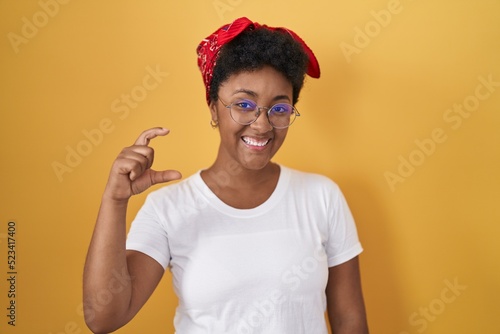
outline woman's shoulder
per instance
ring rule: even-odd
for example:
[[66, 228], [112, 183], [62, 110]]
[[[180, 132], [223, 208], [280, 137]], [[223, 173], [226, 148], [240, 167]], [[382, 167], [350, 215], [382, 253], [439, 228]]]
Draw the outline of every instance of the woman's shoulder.
[[339, 186], [333, 179], [326, 175], [314, 172], [305, 171], [296, 169], [281, 165], [282, 170], [289, 175], [290, 184], [301, 187], [305, 189], [311, 188], [316, 189], [320, 188], [321, 189], [339, 191]]

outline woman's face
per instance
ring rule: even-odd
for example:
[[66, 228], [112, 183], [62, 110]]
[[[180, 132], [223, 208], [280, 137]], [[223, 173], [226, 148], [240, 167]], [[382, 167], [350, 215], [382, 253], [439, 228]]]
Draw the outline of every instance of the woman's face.
[[220, 131], [221, 141], [217, 159], [219, 163], [236, 163], [245, 169], [256, 170], [265, 168], [284, 142], [288, 129], [274, 129], [268, 121], [266, 109], [261, 109], [261, 113], [256, 121], [249, 125], [240, 125], [231, 118], [230, 110], [223, 105], [229, 105], [238, 100], [244, 99], [253, 101], [260, 107], [270, 107], [278, 103], [285, 103], [292, 104], [293, 91], [291, 83], [280, 73], [271, 67], [267, 66], [261, 69], [250, 72], [243, 72], [230, 76], [219, 88], [219, 100], [211, 103], [210, 107], [212, 115], [212, 119], [218, 122]]

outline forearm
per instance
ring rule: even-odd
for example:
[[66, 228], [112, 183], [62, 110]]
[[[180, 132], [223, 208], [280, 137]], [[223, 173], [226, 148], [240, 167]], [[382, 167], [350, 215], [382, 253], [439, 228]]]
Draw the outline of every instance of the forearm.
[[119, 202], [103, 197], [91, 242], [88, 252], [84, 272], [84, 279], [83, 286], [85, 319], [90, 328], [97, 332], [107, 332], [123, 325], [127, 320], [128, 309], [131, 301], [132, 289], [127, 263], [125, 244], [126, 240], [126, 220], [127, 202]]
[[364, 317], [358, 317], [360, 318], [355, 318], [343, 320], [330, 319], [331, 326], [332, 330], [332, 334], [369, 334], [368, 327], [366, 321]]

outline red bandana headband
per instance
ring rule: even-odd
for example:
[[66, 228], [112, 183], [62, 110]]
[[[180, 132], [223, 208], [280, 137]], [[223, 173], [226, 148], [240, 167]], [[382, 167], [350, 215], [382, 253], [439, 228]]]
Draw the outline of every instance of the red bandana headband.
[[306, 73], [313, 78], [320, 78], [320, 72], [319, 64], [313, 52], [299, 36], [291, 30], [281, 27], [271, 27], [250, 21], [247, 17], [242, 17], [229, 24], [223, 26], [201, 42], [197, 48], [198, 61], [198, 66], [201, 72], [206, 89], [206, 95], [207, 103], [210, 103], [209, 93], [214, 69], [220, 50], [224, 45], [232, 40], [248, 28], [249, 29], [263, 27], [273, 31], [284, 31], [290, 34], [295, 40], [301, 44], [309, 59], [309, 61]]

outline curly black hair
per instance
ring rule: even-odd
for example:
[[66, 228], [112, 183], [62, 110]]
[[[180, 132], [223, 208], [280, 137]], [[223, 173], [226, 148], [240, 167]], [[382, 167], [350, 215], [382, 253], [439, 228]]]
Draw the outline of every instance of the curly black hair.
[[303, 85], [308, 63], [308, 57], [303, 48], [292, 36], [285, 31], [278, 30], [274, 31], [268, 29], [264, 27], [247, 30], [222, 47], [215, 66], [211, 83], [209, 95], [211, 101], [216, 101], [218, 97], [219, 86], [232, 75], [245, 71], [253, 71], [258, 70], [267, 65], [282, 73], [292, 85], [293, 89], [293, 105], [297, 103]]

